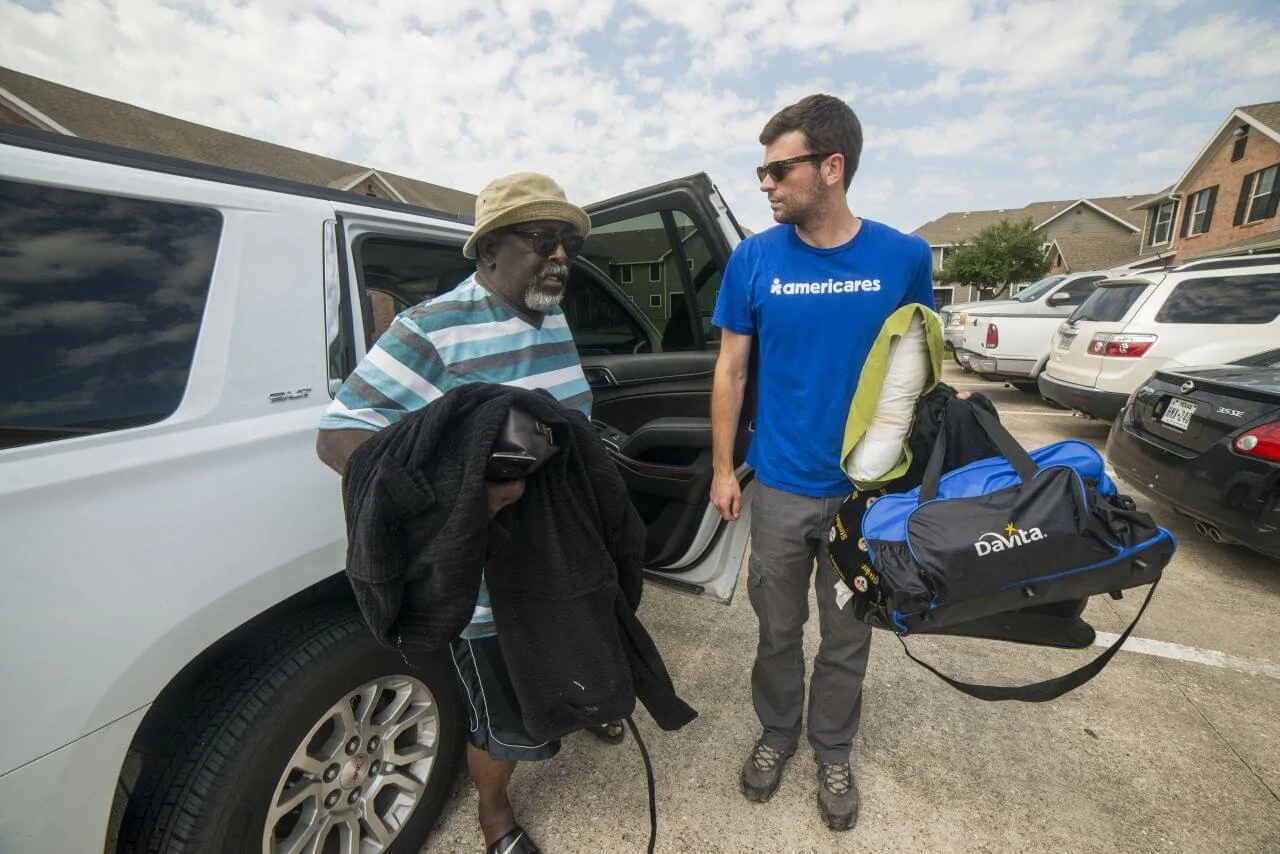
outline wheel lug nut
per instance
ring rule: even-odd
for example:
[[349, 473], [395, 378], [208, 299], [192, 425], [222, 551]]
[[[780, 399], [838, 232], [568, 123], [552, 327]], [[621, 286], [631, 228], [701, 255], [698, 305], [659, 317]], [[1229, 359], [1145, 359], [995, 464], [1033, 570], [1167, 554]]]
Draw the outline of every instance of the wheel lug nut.
[[348, 802], [353, 805], [357, 803], [362, 795], [362, 790], [359, 786], [350, 793], [348, 798]]
[[341, 796], [339, 791], [333, 790], [326, 799], [325, 804], [326, 808], [332, 809], [339, 801]]
[[372, 775], [376, 775], [380, 774], [381, 770], [381, 764], [377, 761], [375, 761], [371, 764], [369, 773]]
[[353, 755], [359, 750], [360, 744], [360, 738], [351, 738], [346, 745], [346, 754]]
[[339, 766], [335, 764], [328, 767], [325, 772], [323, 778], [325, 782], [331, 782], [337, 778], [340, 772]]
[[379, 738], [376, 735], [370, 738], [368, 747], [371, 752], [377, 750], [381, 743]]

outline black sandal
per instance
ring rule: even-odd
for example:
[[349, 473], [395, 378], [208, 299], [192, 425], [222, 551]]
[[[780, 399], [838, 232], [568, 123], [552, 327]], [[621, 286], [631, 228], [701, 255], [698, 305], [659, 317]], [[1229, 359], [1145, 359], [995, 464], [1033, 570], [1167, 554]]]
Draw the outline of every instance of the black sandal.
[[525, 830], [517, 824], [512, 830], [486, 848], [486, 854], [542, 854], [541, 850]]
[[585, 727], [586, 731], [590, 733], [601, 741], [610, 744], [618, 744], [625, 740], [626, 732], [622, 721], [612, 721], [607, 723]]

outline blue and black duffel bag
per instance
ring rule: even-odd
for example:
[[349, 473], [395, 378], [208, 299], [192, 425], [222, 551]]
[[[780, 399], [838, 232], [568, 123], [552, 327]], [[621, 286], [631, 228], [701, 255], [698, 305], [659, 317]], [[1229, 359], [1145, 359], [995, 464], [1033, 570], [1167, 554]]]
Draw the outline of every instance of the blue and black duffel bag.
[[882, 616], [900, 636], [934, 631], [1035, 605], [1074, 600], [1151, 584], [1137, 617], [1114, 644], [1091, 663], [1057, 679], [1021, 687], [982, 686], [959, 682], [912, 658], [960, 690], [981, 699], [1043, 701], [1062, 695], [1096, 676], [1121, 647], [1141, 617], [1176, 546], [1174, 538], [1117, 491], [1097, 450], [1080, 441], [1061, 441], [1027, 453], [997, 420], [975, 408], [976, 421], [1001, 454], [942, 474], [947, 431], [941, 430], [919, 489], [882, 496], [868, 508], [862, 520], [862, 536], [879, 584]]

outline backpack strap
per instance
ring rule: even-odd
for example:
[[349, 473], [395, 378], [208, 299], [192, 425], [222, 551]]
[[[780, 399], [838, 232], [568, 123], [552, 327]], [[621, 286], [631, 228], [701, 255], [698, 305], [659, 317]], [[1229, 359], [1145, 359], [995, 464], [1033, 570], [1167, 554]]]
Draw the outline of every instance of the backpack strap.
[[1091, 680], [1103, 669], [1121, 648], [1143, 615], [1159, 582], [1158, 576], [1150, 587], [1145, 600], [1132, 622], [1112, 645], [1092, 661], [1062, 676], [1036, 683], [1020, 686], [993, 686], [961, 682], [945, 675], [912, 654], [901, 635], [899, 639], [909, 658], [958, 690], [970, 696], [986, 701], [1017, 700], [1028, 702], [1043, 702], [1055, 699]]

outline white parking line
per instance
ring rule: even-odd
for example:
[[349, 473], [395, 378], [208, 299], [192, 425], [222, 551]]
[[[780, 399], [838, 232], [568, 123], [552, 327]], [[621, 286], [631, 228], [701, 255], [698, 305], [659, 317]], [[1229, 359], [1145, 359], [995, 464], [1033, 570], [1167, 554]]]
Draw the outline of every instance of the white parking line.
[[[1280, 666], [1267, 661], [1246, 659], [1221, 652], [1148, 639], [1130, 637], [1123, 646], [1124, 651], [1228, 669], [1254, 676], [1264, 676], [1280, 680]], [[1094, 646], [1110, 647], [1120, 636], [1113, 633], [1097, 631]]]
[[1036, 409], [1010, 409], [998, 408], [997, 410], [1000, 415], [1020, 415], [1043, 416], [1068, 417], [1067, 418], [1077, 417], [1072, 412], [1066, 411], [1058, 411], [1047, 409], [1042, 410]]

